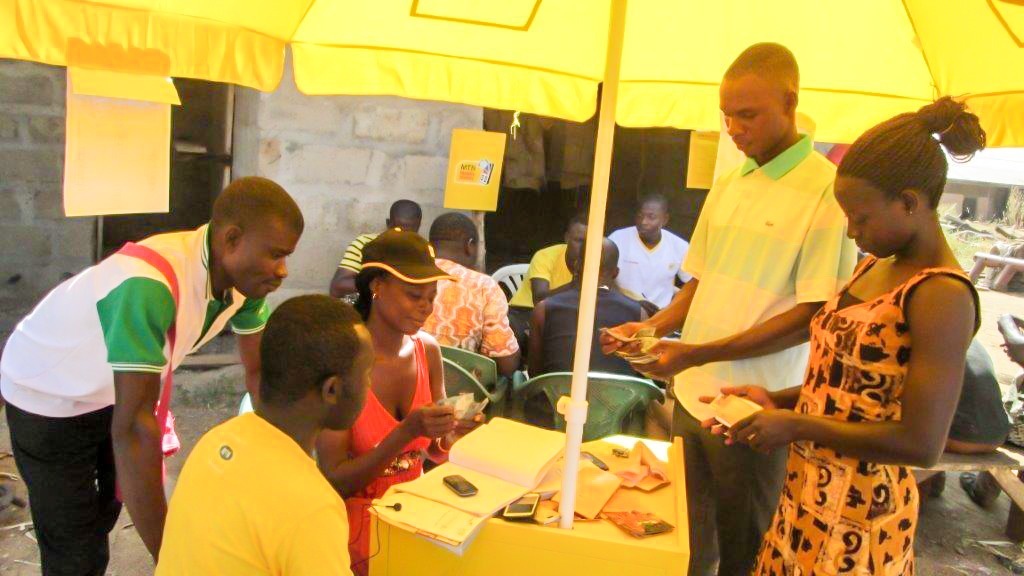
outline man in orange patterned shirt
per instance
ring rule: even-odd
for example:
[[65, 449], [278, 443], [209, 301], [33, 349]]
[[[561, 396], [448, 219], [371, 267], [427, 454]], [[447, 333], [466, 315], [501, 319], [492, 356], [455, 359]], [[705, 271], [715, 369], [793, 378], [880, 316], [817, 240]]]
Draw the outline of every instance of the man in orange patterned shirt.
[[441, 345], [461, 348], [493, 358], [501, 375], [510, 375], [519, 367], [520, 357], [519, 346], [508, 321], [508, 304], [504, 293], [493, 279], [472, 269], [477, 259], [479, 239], [476, 225], [462, 213], [446, 213], [436, 218], [430, 229], [429, 238], [436, 251], [436, 265], [459, 281], [439, 280], [432, 314], [422, 329], [435, 337]]

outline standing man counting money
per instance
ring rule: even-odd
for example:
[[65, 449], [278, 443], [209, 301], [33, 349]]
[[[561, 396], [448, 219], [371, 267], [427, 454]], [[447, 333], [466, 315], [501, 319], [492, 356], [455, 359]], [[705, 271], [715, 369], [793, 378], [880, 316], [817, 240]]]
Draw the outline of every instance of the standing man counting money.
[[[846, 236], [846, 220], [832, 193], [836, 168], [813, 149], [811, 139], [796, 132], [799, 70], [791, 52], [781, 45], [768, 43], [749, 46], [728, 69], [720, 87], [720, 103], [729, 135], [748, 160], [716, 182], [708, 196], [692, 238], [684, 270], [693, 276], [666, 308], [646, 322], [625, 324], [614, 329], [624, 337], [651, 326], [659, 337], [683, 327], [680, 341], [663, 341], [648, 352], [659, 359], [633, 367], [654, 377], [675, 378], [676, 409], [673, 418], [673, 434], [684, 438], [693, 555], [690, 574], [708, 575], [721, 550], [719, 576], [745, 576], [750, 572], [763, 535], [772, 518], [782, 486], [786, 457], [784, 449], [765, 455], [744, 446], [729, 445], [701, 428], [699, 422], [712, 416], [700, 396], [714, 396], [724, 386], [757, 385], [773, 390], [800, 385], [808, 356], [807, 342], [810, 319], [849, 279], [855, 263], [855, 246]], [[607, 334], [601, 338], [604, 352], [612, 353], [623, 343]]]

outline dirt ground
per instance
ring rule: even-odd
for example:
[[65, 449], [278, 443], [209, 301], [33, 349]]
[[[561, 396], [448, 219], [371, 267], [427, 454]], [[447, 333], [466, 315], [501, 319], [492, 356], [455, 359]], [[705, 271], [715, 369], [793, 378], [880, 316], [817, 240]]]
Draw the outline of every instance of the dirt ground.
[[[955, 475], [949, 475], [945, 492], [939, 498], [924, 498], [917, 538], [918, 574], [932, 576], [995, 575], [1013, 573], [976, 542], [982, 541], [1005, 541], [1004, 530], [1009, 508], [1009, 499], [1003, 494], [989, 510], [981, 509], [968, 499], [959, 486]], [[235, 367], [204, 372], [183, 371], [174, 379], [177, 387], [174, 405], [183, 451], [168, 461], [169, 492], [191, 448], [204, 432], [235, 414], [243, 389], [241, 368]], [[0, 574], [26, 576], [40, 574], [38, 553], [31, 530], [20, 527], [30, 520], [27, 510], [10, 507], [0, 511]], [[1000, 350], [1001, 340], [995, 322], [999, 315], [1008, 312], [1024, 315], [1024, 295], [982, 292], [984, 320], [980, 338], [992, 355], [1001, 383], [1008, 386], [1019, 370]], [[112, 558], [107, 574], [126, 576], [145, 576], [153, 573], [152, 561], [131, 525], [127, 513], [123, 513], [111, 537]], [[5, 418], [0, 418], [0, 474], [18, 474], [10, 454], [10, 443]], [[4, 341], [14, 322], [29, 310], [6, 306], [0, 300], [0, 341]], [[25, 497], [24, 486], [14, 481], [18, 495]]]

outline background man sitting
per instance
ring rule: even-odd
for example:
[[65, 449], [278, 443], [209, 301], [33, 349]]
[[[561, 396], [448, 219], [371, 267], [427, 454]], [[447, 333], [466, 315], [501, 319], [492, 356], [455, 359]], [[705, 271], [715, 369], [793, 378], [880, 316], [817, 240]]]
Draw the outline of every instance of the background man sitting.
[[445, 278], [438, 282], [433, 311], [422, 329], [435, 337], [441, 345], [461, 348], [493, 358], [501, 374], [510, 375], [519, 367], [520, 357], [519, 345], [509, 325], [507, 298], [495, 280], [472, 269], [477, 261], [479, 241], [477, 228], [468, 217], [460, 213], [446, 213], [436, 218], [430, 229], [429, 239], [436, 252], [436, 266], [458, 279], [454, 282]]
[[[356, 294], [355, 278], [362, 269], [362, 251], [365, 245], [377, 237], [379, 233], [367, 233], [359, 236], [352, 241], [347, 248], [330, 285], [329, 292], [335, 299]], [[422, 208], [412, 200], [402, 199], [393, 203], [390, 209], [385, 229], [399, 228], [406, 231], [419, 232], [422, 219]]]
[[[1010, 430], [1010, 420], [1003, 405], [1000, 391], [991, 359], [978, 341], [974, 341], [968, 350], [965, 379], [946, 448], [948, 452], [974, 454], [992, 452], [1005, 442]], [[989, 507], [1002, 491], [990, 472], [965, 472], [960, 475], [960, 484], [971, 499], [980, 506]], [[998, 325], [1004, 339], [1003, 347], [1010, 359], [1024, 368], [1024, 334], [1021, 330], [1022, 320], [1006, 314], [1000, 320]], [[933, 487], [933, 493], [940, 492], [944, 482], [939, 479]], [[1017, 378], [1015, 394], [1019, 389], [1021, 379]]]
[[568, 264], [581, 253], [587, 229], [585, 216], [577, 215], [569, 221], [562, 244], [557, 244], [540, 250], [534, 254], [522, 285], [509, 302], [509, 320], [521, 349], [526, 350], [530, 327], [530, 316], [535, 305], [541, 302], [552, 291], [569, 284], [574, 276]]
[[618, 276], [615, 281], [623, 291], [639, 295], [646, 310], [652, 314], [670, 303], [676, 291], [675, 282], [677, 278], [682, 284], [693, 278], [681, 269], [690, 245], [685, 240], [664, 228], [669, 221], [668, 200], [659, 194], [650, 194], [642, 199], [636, 214], [636, 225], [618, 230], [609, 235], [609, 239], [619, 248]]
[[[578, 252], [573, 261], [574, 278], [569, 286], [539, 303], [534, 309], [531, 320], [530, 352], [528, 356], [530, 377], [551, 372], [572, 371], [577, 334], [577, 325], [581, 292], [582, 254]], [[598, 281], [599, 285], [589, 370], [635, 376], [635, 372], [627, 362], [618, 356], [601, 354], [598, 329], [642, 320], [647, 316], [638, 302], [611, 288], [618, 273], [619, 252], [615, 244], [608, 239], [603, 239]]]

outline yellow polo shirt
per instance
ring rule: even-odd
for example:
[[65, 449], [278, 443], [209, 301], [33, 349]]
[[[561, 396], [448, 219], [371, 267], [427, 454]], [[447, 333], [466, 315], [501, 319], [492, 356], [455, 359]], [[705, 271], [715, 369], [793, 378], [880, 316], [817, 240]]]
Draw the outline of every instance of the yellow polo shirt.
[[[856, 261], [856, 245], [846, 237], [846, 219], [835, 199], [833, 189], [836, 167], [814, 149], [807, 136], [762, 167], [750, 159], [742, 166], [718, 180], [709, 193], [695, 229], [683, 269], [700, 281], [682, 330], [681, 341], [695, 345], [735, 335], [803, 303], [829, 301], [850, 278]], [[801, 385], [808, 360], [807, 343], [770, 355], [738, 361], [714, 363], [686, 370], [675, 378], [675, 392], [683, 407], [700, 420], [712, 416], [706, 405], [699, 402], [699, 396], [714, 396], [722, 386], [756, 385], [775, 390]]]
[[254, 412], [229, 420], [206, 433], [190, 454], [180, 476], [170, 503], [156, 576], [196, 576], [205, 575], [232, 576], [334, 576], [351, 574], [348, 550], [348, 523], [344, 503], [319, 470], [315, 462], [296, 442]]
[[554, 290], [571, 282], [573, 277], [567, 265], [565, 257], [567, 249], [567, 245], [563, 243], [554, 245], [540, 250], [531, 259], [530, 266], [521, 286], [509, 302], [509, 306], [516, 306], [526, 308], [534, 308], [531, 281], [535, 278], [548, 280], [550, 290]]

